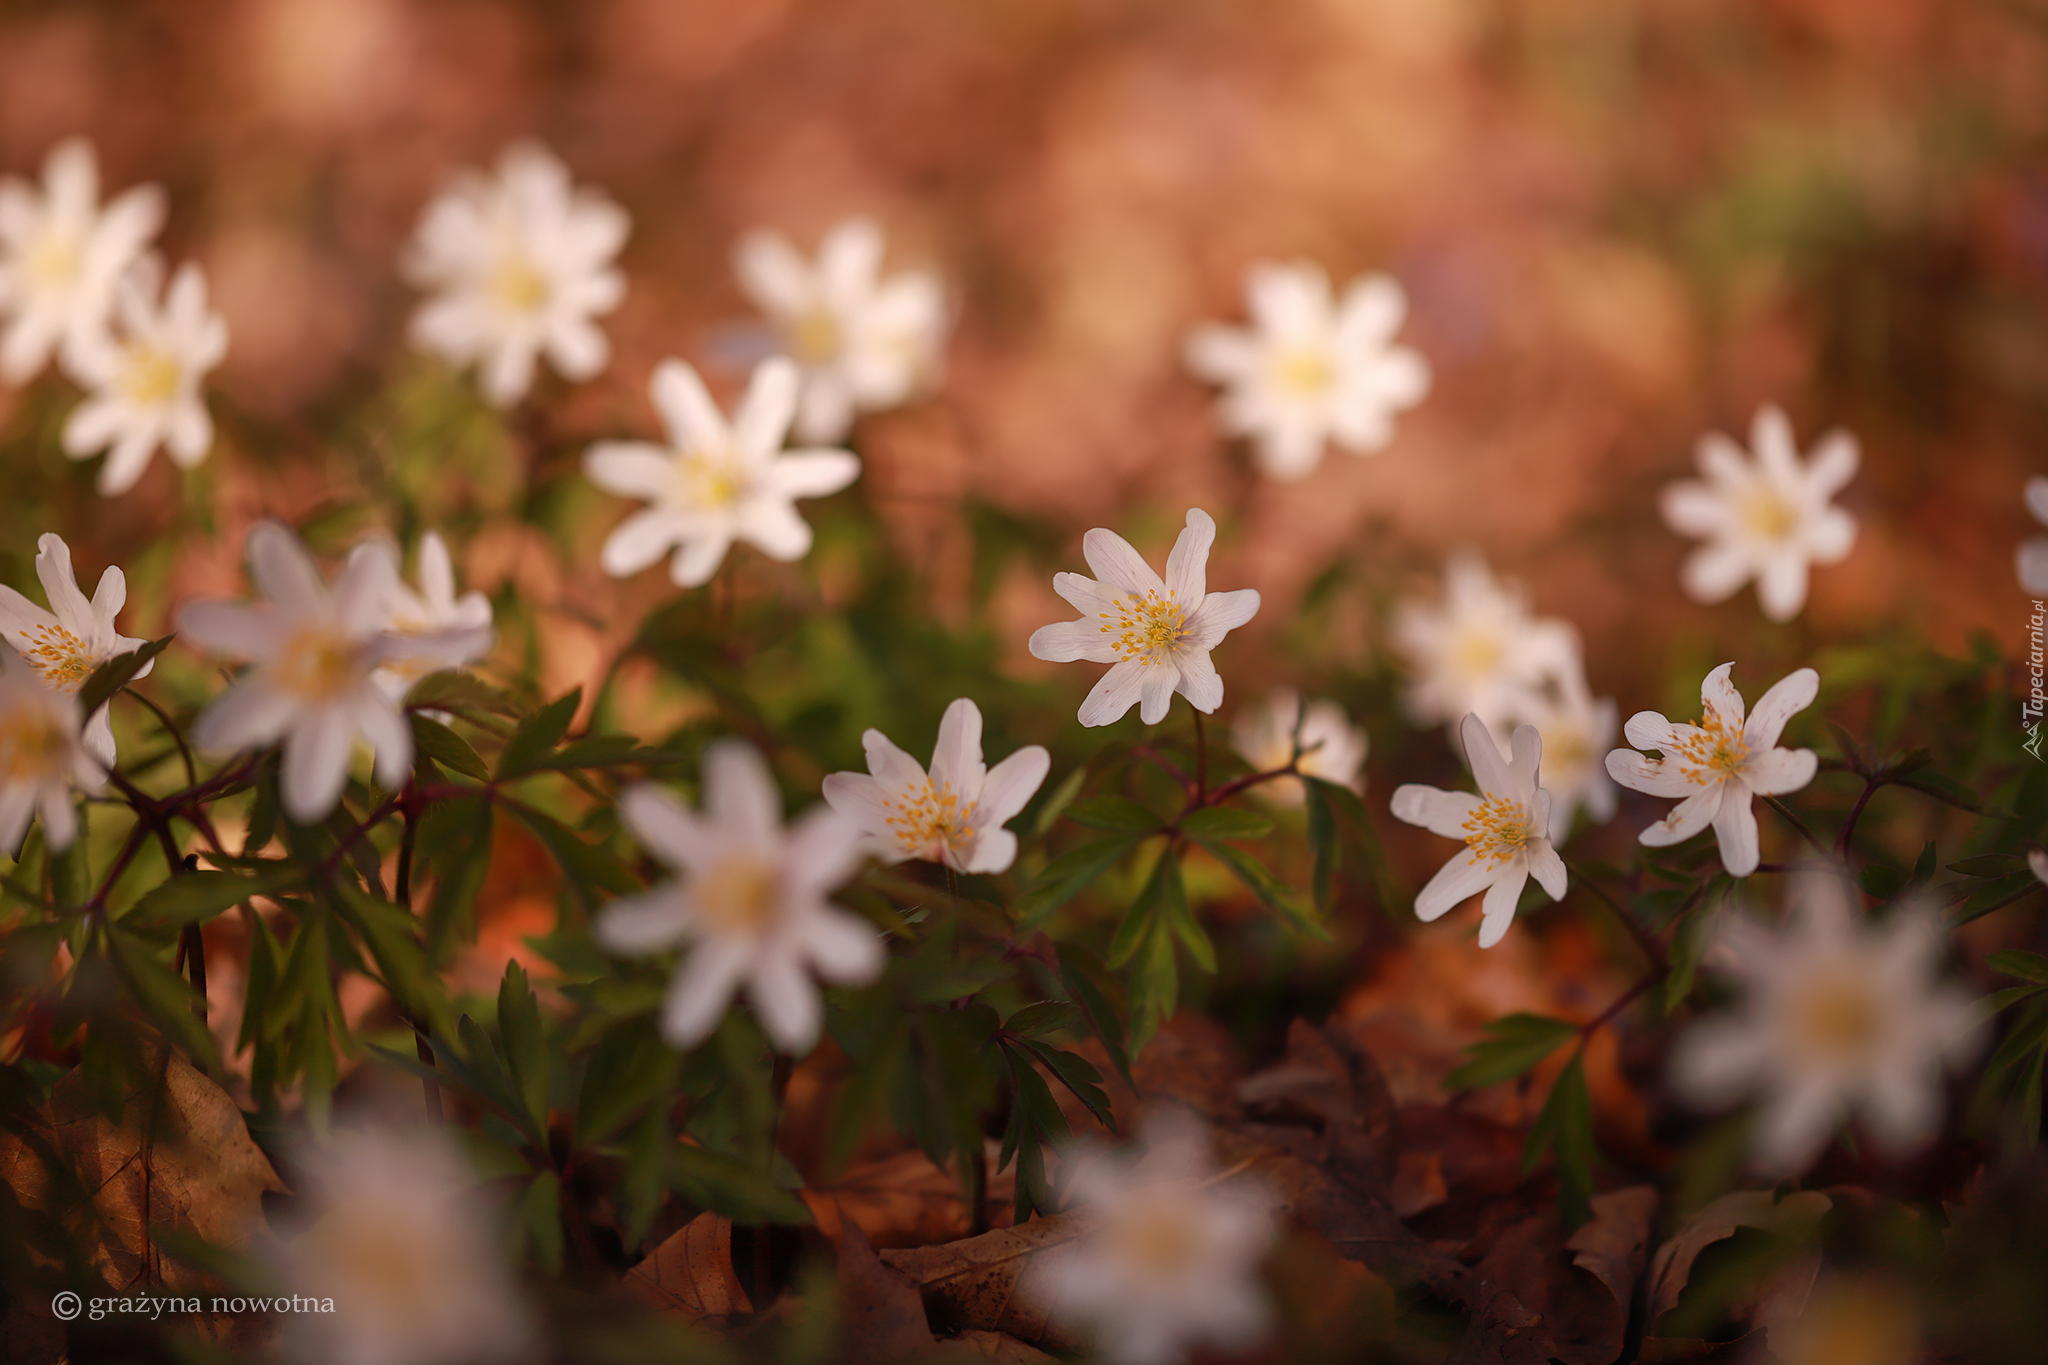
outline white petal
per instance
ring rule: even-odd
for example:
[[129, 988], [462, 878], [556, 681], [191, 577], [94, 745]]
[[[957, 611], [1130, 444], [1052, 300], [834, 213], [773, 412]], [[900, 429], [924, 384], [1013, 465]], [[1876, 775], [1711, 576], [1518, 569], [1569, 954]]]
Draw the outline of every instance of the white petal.
[[721, 740], [708, 747], [703, 762], [704, 807], [721, 836], [765, 853], [775, 849], [781, 842], [781, 801], [770, 770], [757, 749], [740, 740]]
[[1817, 696], [1819, 680], [1816, 670], [1807, 667], [1796, 670], [1777, 682], [1761, 697], [1744, 725], [1744, 742], [1754, 751], [1775, 748], [1789, 718], [1811, 704]]
[[1475, 714], [1467, 714], [1460, 723], [1459, 732], [1467, 763], [1473, 773], [1480, 791], [1488, 797], [1507, 796], [1517, 800], [1526, 799], [1518, 790], [1514, 777], [1487, 725]]
[[1615, 749], [1606, 756], [1605, 769], [1614, 781], [1627, 788], [1655, 796], [1669, 798], [1683, 798], [1696, 792], [1700, 786], [1674, 762], [1667, 760], [1651, 760], [1630, 749]]
[[593, 926], [595, 939], [607, 950], [619, 955], [644, 955], [662, 951], [679, 942], [685, 935], [688, 925], [685, 903], [678, 888], [671, 883], [614, 901], [601, 912]]
[[1725, 786], [1723, 797], [1713, 822], [1724, 866], [1730, 875], [1743, 878], [1755, 872], [1760, 858], [1758, 826], [1748, 792], [1732, 783]]
[[690, 1047], [708, 1035], [727, 1011], [738, 978], [748, 965], [749, 951], [744, 943], [731, 939], [711, 938], [700, 941], [679, 969], [663, 1004], [662, 1033], [665, 1040], [678, 1047]]
[[1719, 717], [1724, 725], [1740, 731], [1744, 724], [1744, 702], [1740, 694], [1732, 685], [1731, 677], [1733, 661], [1716, 667], [1702, 680], [1702, 706]]
[[1230, 631], [1243, 625], [1256, 616], [1261, 604], [1260, 594], [1254, 588], [1226, 592], [1209, 593], [1201, 605], [1185, 622], [1186, 647], [1206, 651], [1214, 648]]
[[1104, 726], [1119, 720], [1140, 698], [1145, 674], [1152, 670], [1132, 661], [1124, 661], [1116, 664], [1100, 679], [1084, 700], [1078, 714], [1079, 723], [1088, 727]]
[[[1652, 847], [1670, 846], [1684, 841], [1708, 826], [1719, 812], [1727, 784], [1715, 782], [1682, 801], [1661, 820], [1644, 829], [1639, 836], [1639, 844]], [[1747, 792], [1738, 792], [1734, 799], [1746, 802]]]
[[1491, 886], [1499, 873], [1498, 865], [1467, 850], [1446, 862], [1425, 886], [1417, 897], [1415, 908], [1418, 918], [1426, 922], [1435, 920], [1454, 907]]
[[1795, 617], [1803, 606], [1807, 596], [1809, 575], [1808, 562], [1804, 554], [1792, 551], [1776, 555], [1767, 562], [1758, 577], [1758, 596], [1766, 617], [1775, 622], [1788, 621]]
[[[1628, 743], [1640, 749], [1653, 749], [1669, 752], [1678, 741], [1681, 727], [1676, 726], [1660, 713], [1641, 711], [1633, 715], [1624, 726], [1624, 735]], [[1694, 730], [1688, 724], [1683, 730]]]
[[807, 1052], [816, 1041], [823, 1014], [816, 986], [804, 973], [793, 956], [773, 952], [756, 963], [747, 992], [770, 1039], [780, 1051], [796, 1056]]
[[741, 506], [735, 519], [735, 538], [751, 543], [772, 559], [783, 562], [796, 562], [807, 554], [813, 542], [813, 534], [809, 525], [797, 512], [790, 501], [773, 496], [751, 498]]
[[829, 907], [822, 907], [805, 916], [802, 932], [807, 953], [819, 975], [829, 981], [841, 984], [863, 984], [879, 974], [886, 958], [881, 939], [875, 929], [864, 920]]
[[1512, 923], [1521, 893], [1529, 878], [1529, 870], [1524, 860], [1516, 859], [1503, 868], [1501, 877], [1488, 889], [1482, 905], [1482, 920], [1477, 943], [1482, 948], [1489, 948], [1499, 943]]
[[671, 546], [685, 540], [684, 525], [675, 513], [659, 507], [651, 507], [635, 512], [611, 532], [601, 548], [600, 565], [608, 575], [617, 578], [628, 577], [650, 566], [661, 558]]
[[1168, 558], [1164, 582], [1169, 595], [1185, 607], [1200, 607], [1206, 598], [1205, 576], [1207, 560], [1215, 538], [1216, 527], [1212, 518], [1198, 507], [1187, 511], [1185, 526]]
[[268, 743], [280, 737], [301, 707], [296, 698], [275, 689], [259, 676], [242, 680], [209, 705], [194, 724], [193, 741], [204, 753], [227, 754]]
[[815, 805], [806, 811], [791, 824], [782, 860], [784, 892], [793, 898], [818, 898], [844, 883], [859, 867], [867, 837], [860, 826], [826, 805]]
[[1562, 901], [1568, 889], [1567, 870], [1560, 856], [1548, 841], [1533, 843], [1528, 852], [1529, 871], [1554, 901]]
[[1479, 798], [1469, 793], [1447, 791], [1421, 784], [1404, 784], [1396, 788], [1391, 799], [1391, 810], [1395, 817], [1409, 824], [1420, 826], [1445, 837], [1463, 840], [1466, 834], [1465, 823], [1480, 803]]
[[853, 822], [879, 843], [885, 857], [892, 862], [903, 856], [888, 822], [890, 811], [883, 788], [877, 780], [868, 774], [849, 772], [837, 772], [826, 775], [822, 785], [822, 794], [830, 807]]
[[1027, 647], [1032, 656], [1049, 662], [1069, 662], [1085, 660], [1102, 663], [1114, 663], [1120, 658], [1108, 635], [1091, 620], [1056, 623], [1039, 628], [1029, 639]]
[[694, 534], [680, 545], [670, 562], [670, 577], [677, 586], [687, 588], [698, 587], [710, 580], [731, 548], [732, 538], [730, 532], [721, 528]]
[[346, 785], [353, 736], [344, 712], [336, 705], [305, 709], [285, 734], [281, 770], [281, 794], [283, 808], [296, 824], [307, 825], [321, 820], [334, 809]]
[[650, 383], [652, 401], [668, 427], [672, 445], [679, 450], [719, 451], [725, 449], [731, 440], [731, 433], [695, 369], [682, 360], [668, 359], [657, 365]]
[[984, 764], [981, 738], [983, 726], [981, 713], [973, 701], [963, 697], [951, 702], [943, 714], [929, 772], [933, 786], [948, 787], [965, 802], [971, 802], [982, 789], [988, 772]]
[[1748, 552], [1735, 544], [1723, 542], [1708, 545], [1687, 558], [1682, 570], [1681, 584], [1687, 595], [1696, 601], [1709, 604], [1721, 602], [1734, 594], [1754, 573], [1754, 565]]
[[1099, 581], [1121, 594], [1165, 593], [1165, 585], [1127, 541], [1107, 529], [1095, 528], [1085, 534], [1083, 544], [1084, 556]]
[[755, 467], [764, 466], [782, 446], [795, 413], [799, 379], [798, 366], [787, 357], [773, 356], [761, 362], [756, 368], [739, 406], [733, 428], [733, 444], [743, 460]]
[[1017, 750], [988, 771], [977, 807], [983, 827], [1004, 825], [1019, 813], [1042, 784], [1049, 770], [1050, 759], [1048, 751], [1041, 745], [1029, 745]]
[[661, 499], [674, 487], [677, 477], [675, 460], [670, 453], [655, 445], [642, 442], [602, 441], [594, 444], [585, 452], [582, 465], [586, 477], [599, 488], [615, 495], [652, 501]]
[[1178, 675], [1174, 688], [1187, 698], [1195, 709], [1205, 714], [1212, 714], [1224, 700], [1224, 685], [1208, 653], [1204, 651], [1183, 649], [1177, 656]]
[[1170, 665], [1155, 665], [1143, 668], [1140, 680], [1140, 720], [1148, 726], [1162, 722], [1169, 710], [1172, 697], [1180, 681], [1180, 671]]
[[848, 486], [858, 478], [861, 468], [860, 460], [849, 452], [831, 449], [811, 449], [785, 452], [772, 463], [768, 477], [783, 497], [791, 499], [828, 496]]
[[669, 790], [646, 782], [628, 788], [619, 799], [619, 814], [627, 828], [644, 848], [673, 868], [689, 870], [708, 868], [717, 860], [722, 851], [715, 832], [706, 829], [700, 819]]

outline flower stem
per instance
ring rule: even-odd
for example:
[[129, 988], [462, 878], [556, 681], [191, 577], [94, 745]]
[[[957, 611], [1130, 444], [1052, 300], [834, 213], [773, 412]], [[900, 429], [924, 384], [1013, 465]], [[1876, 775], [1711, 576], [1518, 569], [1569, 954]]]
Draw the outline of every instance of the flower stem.
[[1835, 857], [1846, 866], [1856, 826], [1870, 798], [1882, 783], [1870, 777], [1866, 777], [1864, 787], [1854, 804], [1838, 835], [1835, 848]]
[[1793, 811], [1775, 796], [1764, 796], [1764, 801], [1788, 823], [1819, 853], [1826, 857], [1831, 855], [1831, 851]]
[[1205, 803], [1207, 790], [1207, 757], [1206, 732], [1203, 715], [1200, 710], [1191, 708], [1193, 714], [1196, 743], [1195, 801], [1198, 806]]

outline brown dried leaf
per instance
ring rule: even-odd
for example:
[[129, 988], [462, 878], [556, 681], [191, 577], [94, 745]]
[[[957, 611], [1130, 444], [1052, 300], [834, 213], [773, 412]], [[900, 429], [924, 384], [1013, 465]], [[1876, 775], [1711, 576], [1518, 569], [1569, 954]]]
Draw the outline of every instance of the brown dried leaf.
[[1608, 1365], [1620, 1355], [1628, 1313], [1627, 1299], [1619, 1300], [1598, 1278], [1568, 1261], [1556, 1214], [1548, 1212], [1527, 1218], [1506, 1230], [1477, 1269], [1479, 1276], [1502, 1286], [1542, 1318], [1542, 1347], [1530, 1357], [1512, 1347], [1503, 1353], [1506, 1360], [1555, 1360], [1567, 1365]]
[[1051, 1321], [1043, 1296], [1034, 1293], [1031, 1281], [1034, 1257], [1071, 1240], [1085, 1230], [1086, 1223], [1074, 1215], [1055, 1215], [941, 1246], [883, 1251], [880, 1260], [905, 1274], [920, 1287], [928, 1310], [960, 1326], [1002, 1332], [1060, 1351], [1079, 1351], [1082, 1342]]
[[[957, 1240], [972, 1234], [972, 1214], [955, 1174], [934, 1164], [921, 1150], [913, 1148], [886, 1158], [853, 1166], [837, 1179], [819, 1188], [817, 1193], [831, 1197], [843, 1218], [858, 1225], [870, 1244], [877, 1248], [920, 1246]], [[988, 1145], [990, 1226], [1002, 1227], [1012, 1222], [1015, 1170], [996, 1172], [1001, 1145], [991, 1140]]]
[[1770, 1191], [1739, 1191], [1722, 1196], [1696, 1213], [1658, 1252], [1652, 1267], [1645, 1324], [1651, 1330], [1678, 1302], [1696, 1258], [1705, 1247], [1730, 1236], [1740, 1227], [1750, 1227], [1796, 1241], [1805, 1237], [1833, 1207], [1830, 1197], [1817, 1191], [1800, 1191], [1776, 1201]]
[[1000, 1365], [1036, 1365], [1040, 1362], [1054, 1361], [1054, 1357], [1015, 1337], [1003, 1333], [971, 1329], [959, 1334], [957, 1341], [970, 1347], [981, 1356]]
[[626, 1288], [670, 1318], [717, 1327], [754, 1310], [733, 1268], [731, 1247], [733, 1227], [729, 1219], [707, 1212], [696, 1217], [669, 1237], [625, 1276]]
[[1655, 1188], [1642, 1184], [1591, 1197], [1591, 1219], [1566, 1239], [1565, 1247], [1575, 1252], [1574, 1264], [1592, 1273], [1606, 1286], [1626, 1313], [1645, 1264], [1658, 1198]]
[[936, 1346], [917, 1285], [900, 1272], [882, 1264], [855, 1221], [844, 1219], [838, 1241], [837, 1282], [842, 1329], [838, 1358], [847, 1365], [882, 1365], [921, 1353], [930, 1353]]

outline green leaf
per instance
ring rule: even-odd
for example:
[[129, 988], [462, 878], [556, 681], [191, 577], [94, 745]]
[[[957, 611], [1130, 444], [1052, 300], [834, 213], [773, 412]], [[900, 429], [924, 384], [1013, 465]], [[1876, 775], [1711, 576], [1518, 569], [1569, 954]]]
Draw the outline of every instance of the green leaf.
[[659, 1038], [653, 1016], [641, 1016], [616, 1025], [600, 1039], [586, 1066], [577, 1102], [575, 1133], [578, 1146], [589, 1147], [604, 1143], [650, 1105], [672, 1093], [682, 1057]]
[[1197, 965], [1204, 973], [1213, 975], [1217, 969], [1217, 960], [1213, 943], [1194, 915], [1188, 902], [1181, 865], [1173, 849], [1168, 849], [1168, 863], [1161, 881], [1159, 907], [1166, 924], [1187, 949]]
[[1138, 894], [1126, 910], [1108, 945], [1106, 961], [1110, 968], [1119, 969], [1127, 963], [1155, 929], [1161, 928], [1159, 904], [1168, 867], [1172, 866], [1176, 879], [1179, 873], [1176, 847], [1169, 844], [1159, 855]]
[[452, 771], [479, 780], [487, 780], [490, 771], [471, 745], [448, 726], [418, 711], [409, 714], [416, 751]]
[[1894, 782], [1974, 813], [1990, 813], [1978, 794], [1949, 778], [1926, 767], [1896, 776]]
[[143, 895], [122, 918], [179, 925], [208, 920], [253, 897], [283, 892], [304, 883], [306, 871], [292, 865], [272, 864], [252, 876], [237, 871], [203, 870], [173, 876]]
[[813, 1221], [808, 1207], [794, 1194], [777, 1186], [768, 1176], [735, 1157], [686, 1143], [676, 1143], [668, 1154], [666, 1176], [668, 1184], [691, 1203], [744, 1224], [774, 1223], [801, 1226]]
[[566, 884], [586, 913], [594, 912], [602, 902], [599, 891], [622, 895], [639, 888], [639, 883], [628, 867], [606, 848], [588, 843], [558, 820], [522, 802], [508, 800], [500, 802], [537, 837], [563, 871]]
[[1266, 906], [1283, 914], [1299, 931], [1323, 942], [1333, 941], [1328, 929], [1315, 915], [1256, 858], [1233, 845], [1192, 835], [1197, 844], [1228, 867], [1247, 888]]
[[1989, 953], [1984, 964], [2000, 974], [2037, 984], [2048, 985], [2048, 956], [2027, 950], [2010, 949]]
[[2018, 855], [2003, 853], [1993, 853], [1962, 859], [1948, 865], [1949, 870], [1973, 877], [1996, 878], [2027, 869], [2026, 859]]
[[218, 1051], [212, 1036], [196, 1010], [204, 1004], [185, 978], [159, 959], [154, 946], [114, 925], [105, 932], [109, 952], [127, 985], [144, 1012], [168, 1039], [194, 1059], [203, 1071], [218, 1072]]
[[535, 771], [563, 738], [581, 702], [581, 688], [577, 687], [545, 706], [520, 723], [508, 740], [498, 759], [496, 778], [502, 781]]
[[77, 808], [79, 826], [70, 844], [61, 852], [51, 856], [50, 864], [53, 895], [57, 905], [68, 909], [85, 905], [92, 895], [93, 885], [90, 864], [90, 844], [88, 827], [92, 807], [80, 804]]
[[1251, 811], [1221, 807], [1206, 807], [1192, 812], [1179, 822], [1180, 828], [1189, 838], [1204, 841], [1222, 839], [1258, 839], [1270, 834], [1274, 827], [1270, 819]]
[[452, 1010], [438, 979], [430, 970], [417, 934], [418, 922], [400, 908], [343, 880], [336, 884], [335, 906], [338, 912], [357, 930], [375, 963], [378, 972], [403, 1017], [445, 1034]]
[[2000, 878], [1980, 887], [1967, 897], [1964, 903], [1951, 918], [1951, 927], [1969, 922], [2003, 907], [2041, 888], [2042, 884], [2029, 869]]
[[1584, 1223], [1590, 1213], [1593, 1161], [1596, 1154], [1592, 1136], [1592, 1110], [1583, 1068], [1583, 1053], [1577, 1053], [1560, 1074], [1529, 1133], [1521, 1162], [1524, 1175], [1532, 1171], [1547, 1149], [1555, 1154], [1558, 1175], [1560, 1218], [1569, 1229]]
[[1066, 812], [1067, 818], [1088, 828], [1144, 834], [1160, 830], [1165, 822], [1148, 808], [1133, 800], [1116, 796], [1100, 796], [1072, 802]]
[[484, 797], [450, 797], [431, 802], [421, 819], [415, 840], [413, 874], [415, 888], [423, 875], [432, 877], [432, 893], [426, 902], [425, 933], [430, 960], [443, 963], [454, 940], [468, 937], [475, 900], [488, 872], [492, 842], [493, 804]]
[[1176, 1011], [1178, 1003], [1178, 976], [1171, 932], [1156, 924], [1138, 957], [1133, 981], [1130, 1034], [1132, 1052], [1139, 1050]]
[[1071, 1028], [1082, 1013], [1077, 1006], [1066, 1001], [1048, 1000], [1025, 1006], [1012, 1013], [1002, 1026], [1007, 1033], [1027, 1036], [1061, 1031]]
[[1088, 775], [1088, 767], [1082, 766], [1075, 769], [1052, 791], [1034, 819], [1030, 835], [1035, 839], [1043, 837], [1077, 796]]
[[1661, 989], [1662, 1012], [1668, 1016], [1691, 995], [1698, 968], [1710, 939], [1715, 919], [1709, 906], [1695, 905], [1683, 915], [1673, 933], [1668, 955], [1669, 970]]
[[1062, 981], [1087, 1018], [1089, 1025], [1103, 1045], [1112, 1063], [1129, 1086], [1136, 1088], [1131, 1076], [1122, 1023], [1097, 981], [1101, 969], [1086, 949], [1074, 944], [1059, 943], [1055, 945]]
[[1331, 907], [1335, 872], [1339, 863], [1341, 849], [1337, 839], [1335, 815], [1332, 804], [1324, 789], [1327, 784], [1313, 780], [1305, 781], [1307, 830], [1312, 857], [1312, 901], [1319, 914], [1327, 914]]
[[1120, 859], [1142, 836], [1124, 832], [1080, 846], [1056, 858], [1044, 868], [1033, 887], [1014, 903], [1013, 912], [1022, 928], [1035, 927], [1054, 911], [1092, 883]]
[[1101, 1085], [1101, 1073], [1081, 1055], [1028, 1039], [1022, 1045], [1030, 1050], [1090, 1112], [1093, 1116], [1114, 1134], [1117, 1128], [1106, 1092]]
[[498, 1024], [506, 1058], [516, 1090], [537, 1130], [546, 1132], [549, 1059], [537, 997], [528, 984], [526, 973], [517, 961], [507, 961], [498, 996]]
[[426, 675], [411, 687], [405, 698], [406, 708], [448, 711], [473, 717], [482, 716], [516, 717], [521, 713], [508, 696], [469, 673], [458, 670], [445, 670]]
[[1444, 1083], [1448, 1088], [1464, 1090], [1498, 1083], [1526, 1073], [1580, 1031], [1577, 1025], [1565, 1020], [1523, 1012], [1500, 1017], [1485, 1025], [1486, 1038], [1465, 1048], [1468, 1062], [1446, 1075]]
[[519, 1223], [523, 1240], [531, 1250], [539, 1267], [549, 1275], [559, 1274], [563, 1263], [564, 1239], [561, 1211], [561, 1186], [559, 1178], [553, 1170], [545, 1170], [536, 1176], [521, 1199]]
[[637, 739], [628, 735], [602, 735], [577, 739], [546, 755], [532, 765], [537, 770], [567, 770], [611, 766], [650, 758], [657, 759], [665, 757], [659, 750], [642, 750]]
[[1979, 1007], [1985, 1018], [1994, 1015], [2019, 1002], [2039, 995], [2043, 988], [2036, 985], [2024, 985], [2002, 989], [1980, 1000]]
[[87, 678], [76, 694], [81, 715], [89, 717], [112, 698], [115, 693], [132, 681], [140, 670], [164, 650], [176, 637], [172, 634], [147, 642], [126, 653], [114, 656], [101, 663]]

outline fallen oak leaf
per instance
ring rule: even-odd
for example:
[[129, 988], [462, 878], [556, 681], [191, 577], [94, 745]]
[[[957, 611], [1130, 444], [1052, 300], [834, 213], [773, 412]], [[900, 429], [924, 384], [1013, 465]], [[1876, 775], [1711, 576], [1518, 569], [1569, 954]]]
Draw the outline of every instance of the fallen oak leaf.
[[904, 1274], [882, 1263], [855, 1220], [843, 1218], [836, 1241], [838, 1305], [842, 1325], [837, 1358], [844, 1365], [883, 1365], [912, 1356], [930, 1354], [939, 1346], [931, 1331], [918, 1286]]
[[714, 1213], [702, 1213], [667, 1238], [623, 1277], [627, 1288], [666, 1317], [718, 1328], [754, 1310], [732, 1263], [732, 1221]]
[[1590, 1198], [1591, 1218], [1566, 1240], [1564, 1246], [1575, 1253], [1573, 1264], [1592, 1273], [1609, 1289], [1625, 1314], [1645, 1267], [1658, 1196], [1653, 1186], [1636, 1185]]
[[1549, 1210], [1521, 1221], [1503, 1233], [1477, 1270], [1510, 1288], [1522, 1303], [1541, 1314], [1550, 1357], [1567, 1365], [1607, 1365], [1620, 1357], [1636, 1284], [1644, 1262], [1657, 1198], [1651, 1186], [1639, 1186], [1593, 1197], [1591, 1219], [1562, 1241], [1557, 1217]]
[[999, 1365], [1037, 1365], [1041, 1362], [1054, 1361], [1054, 1357], [1015, 1337], [1004, 1333], [969, 1328], [953, 1340], [972, 1348], [982, 1357]]
[[1734, 1235], [1738, 1228], [1747, 1227], [1796, 1241], [1804, 1238], [1832, 1208], [1833, 1200], [1818, 1191], [1798, 1191], [1777, 1200], [1770, 1191], [1737, 1191], [1720, 1197], [1694, 1214], [1658, 1251], [1651, 1270], [1645, 1320], [1646, 1333], [1653, 1333], [1661, 1317], [1677, 1305], [1698, 1256], [1708, 1245]]
[[1089, 1223], [1081, 1214], [1063, 1214], [1034, 1219], [1019, 1227], [995, 1229], [981, 1235], [938, 1246], [889, 1250], [879, 1253], [882, 1263], [904, 1273], [919, 1286], [929, 1315], [959, 1326], [1000, 1332], [1058, 1351], [1080, 1351], [1084, 1343], [1051, 1319], [1044, 1295], [1033, 1291], [1034, 1260], [1047, 1250], [1068, 1243], [1086, 1231]]

